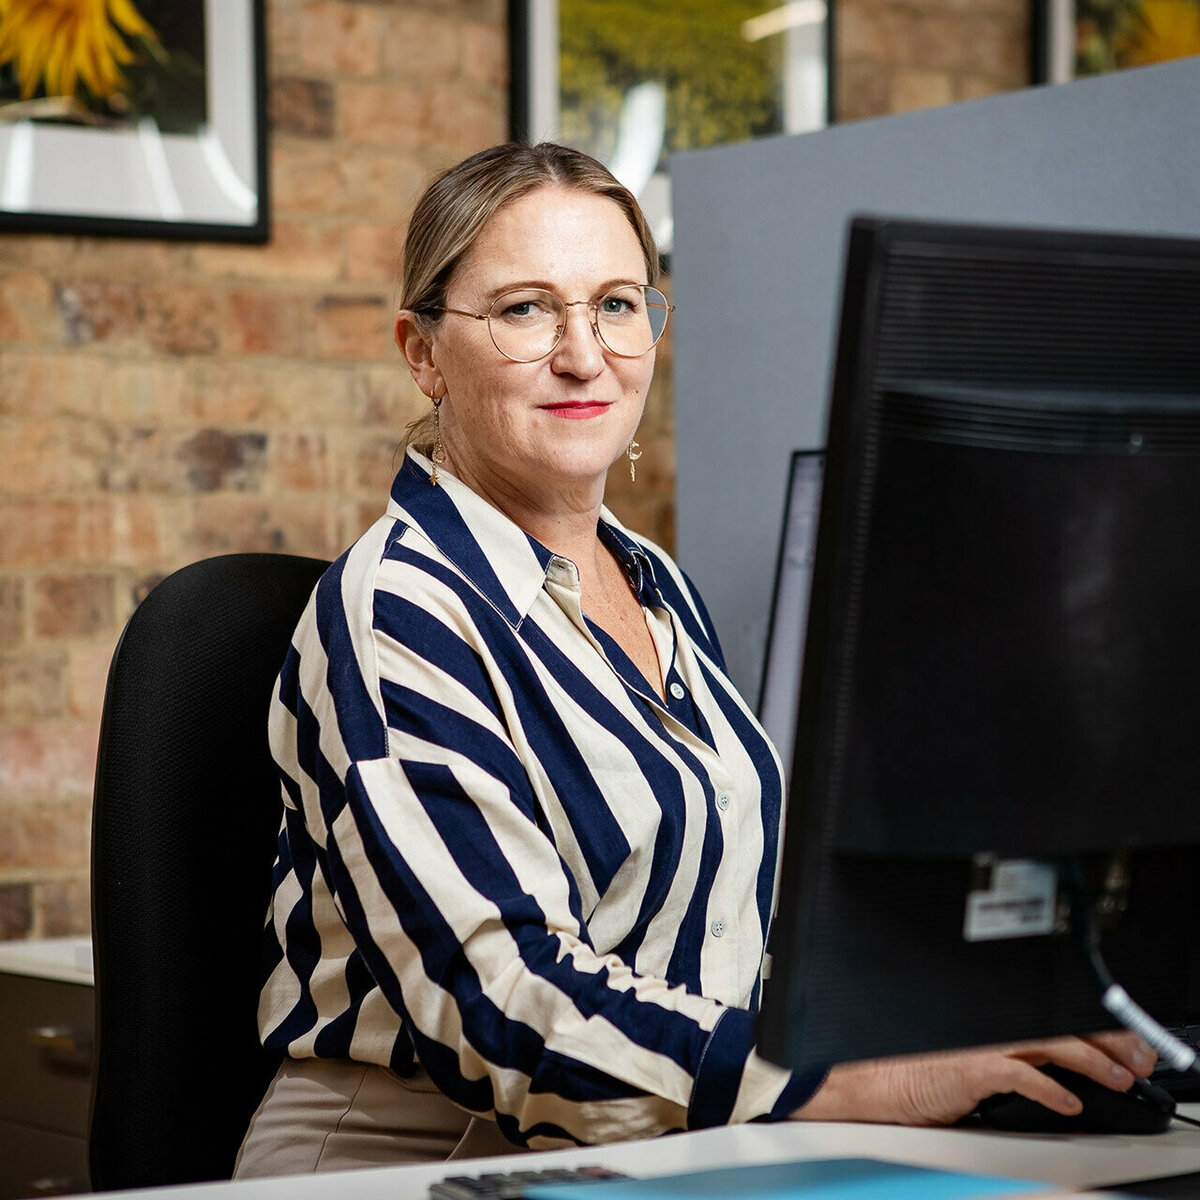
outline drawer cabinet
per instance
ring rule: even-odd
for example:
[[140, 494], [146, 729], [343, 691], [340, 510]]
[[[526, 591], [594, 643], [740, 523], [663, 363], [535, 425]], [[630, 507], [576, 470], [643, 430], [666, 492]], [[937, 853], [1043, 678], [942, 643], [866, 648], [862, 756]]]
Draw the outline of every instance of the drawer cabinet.
[[88, 1190], [87, 1142], [85, 1137], [73, 1137], [0, 1120], [0, 1195], [6, 1200], [18, 1200], [26, 1197], [55, 1196]]
[[94, 991], [78, 970], [58, 972], [81, 977], [75, 980], [17, 973], [5, 968], [4, 955], [0, 953], [0, 1061], [3, 1065], [3, 1082], [0, 1086], [0, 1200], [20, 1200], [34, 1196], [87, 1192], [87, 1125], [90, 1091]]

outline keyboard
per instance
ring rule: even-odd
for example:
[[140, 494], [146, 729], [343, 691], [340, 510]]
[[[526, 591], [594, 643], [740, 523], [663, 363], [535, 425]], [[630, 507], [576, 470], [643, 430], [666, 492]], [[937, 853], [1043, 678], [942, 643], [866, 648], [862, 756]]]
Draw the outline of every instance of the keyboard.
[[[1195, 1068], [1182, 1073], [1159, 1060], [1151, 1076], [1151, 1081], [1162, 1087], [1177, 1101], [1183, 1102], [1200, 1100], [1200, 1075]], [[1172, 1028], [1171, 1033], [1200, 1054], [1200, 1024], [1192, 1024], [1187, 1026]]]
[[452, 1176], [430, 1186], [429, 1193], [430, 1200], [518, 1200], [525, 1195], [525, 1188], [538, 1184], [570, 1182], [574, 1183], [629, 1178], [621, 1172], [600, 1166], [483, 1173], [478, 1175]]

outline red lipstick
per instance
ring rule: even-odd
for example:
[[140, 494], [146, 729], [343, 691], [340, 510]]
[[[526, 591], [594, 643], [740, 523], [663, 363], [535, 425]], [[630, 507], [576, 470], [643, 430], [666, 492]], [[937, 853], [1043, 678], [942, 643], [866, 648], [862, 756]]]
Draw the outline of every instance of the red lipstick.
[[610, 403], [590, 401], [568, 402], [543, 406], [546, 410], [554, 415], [570, 419], [588, 419], [602, 414], [610, 408]]

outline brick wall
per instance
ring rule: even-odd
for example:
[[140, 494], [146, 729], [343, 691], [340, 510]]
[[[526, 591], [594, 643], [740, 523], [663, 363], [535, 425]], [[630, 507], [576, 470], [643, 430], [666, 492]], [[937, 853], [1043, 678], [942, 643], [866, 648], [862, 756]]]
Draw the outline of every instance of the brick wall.
[[844, 121], [921, 109], [1016, 89], [1029, 84], [1030, 36], [1029, 26], [1030, 0], [835, 0], [836, 113]]
[[402, 3], [270, 0], [268, 11], [274, 233], [268, 246], [0, 234], [0, 937], [43, 936], [86, 930], [90, 797], [103, 679], [124, 618], [159, 577], [190, 560], [228, 550], [265, 549], [333, 556], [382, 510], [398, 434], [422, 406], [389, 338], [403, 220], [428, 172], [507, 136], [507, 53], [504, 0], [436, 0]]
[[[0, 234], [0, 938], [86, 931], [90, 795], [103, 681], [119, 629], [136, 603], [163, 574], [194, 559], [225, 551], [268, 549], [333, 557], [378, 514], [385, 495], [399, 431], [424, 405], [390, 342], [397, 258], [406, 211], [429, 172], [507, 135], [506, 17], [504, 0], [268, 0], [274, 232], [268, 247]], [[1026, 0], [839, 0], [839, 108], [844, 119], [882, 114], [1024, 84]], [[674, 470], [668, 337], [639, 437], [644, 451], [634, 484], [622, 459], [611, 475], [609, 501], [621, 519], [671, 547]]]

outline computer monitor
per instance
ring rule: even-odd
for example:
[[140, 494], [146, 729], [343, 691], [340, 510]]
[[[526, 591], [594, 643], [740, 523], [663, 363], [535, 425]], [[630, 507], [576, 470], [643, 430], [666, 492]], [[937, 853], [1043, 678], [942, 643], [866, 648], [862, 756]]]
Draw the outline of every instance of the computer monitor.
[[820, 506], [823, 454], [818, 450], [797, 450], [792, 453], [780, 535], [757, 713], [758, 719], [776, 747], [786, 768], [790, 766], [794, 745], [795, 726]]
[[1200, 294], [1200, 241], [857, 218], [851, 225], [792, 767], [777, 917], [757, 1036], [764, 1056], [793, 1067], [1114, 1027], [1079, 943], [1080, 925], [1095, 918], [1111, 974], [1160, 1022], [1177, 1025], [1200, 1014]]

